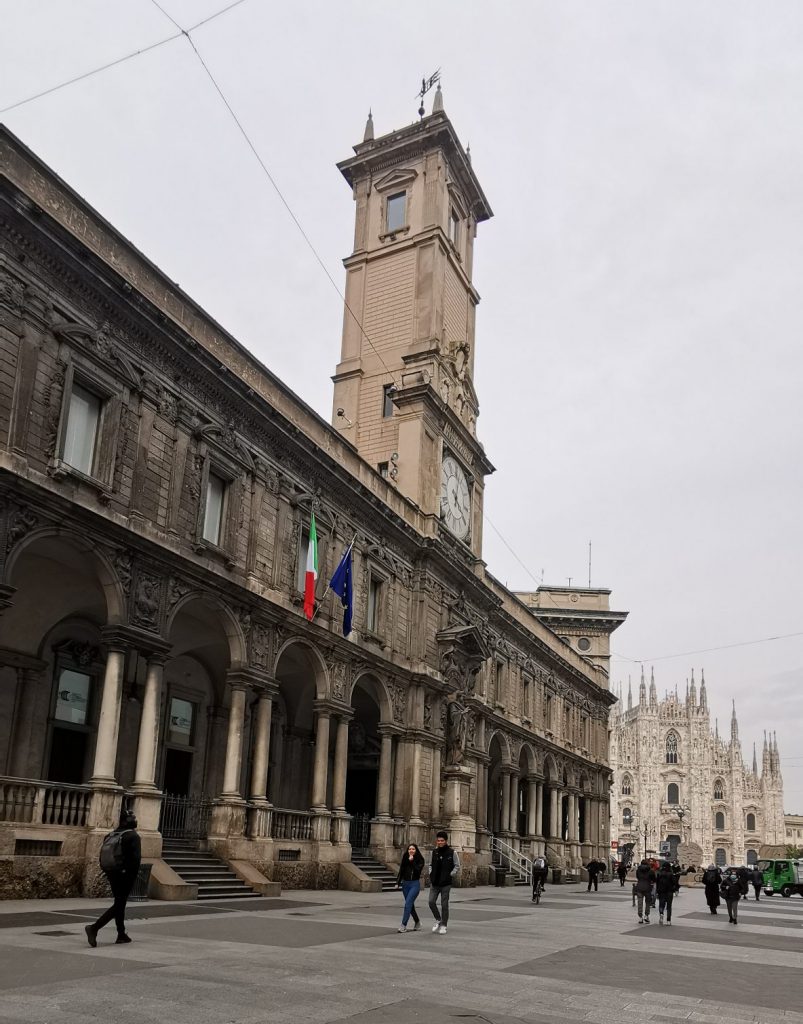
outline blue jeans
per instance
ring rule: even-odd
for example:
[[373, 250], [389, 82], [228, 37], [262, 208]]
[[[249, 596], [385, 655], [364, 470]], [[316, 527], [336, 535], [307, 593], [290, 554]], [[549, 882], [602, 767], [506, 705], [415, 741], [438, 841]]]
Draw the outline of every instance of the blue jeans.
[[413, 880], [411, 881], [403, 881], [401, 884], [405, 902], [402, 920], [402, 926], [406, 926], [411, 916], [416, 925], [420, 921], [414, 905], [420, 891], [420, 880]]

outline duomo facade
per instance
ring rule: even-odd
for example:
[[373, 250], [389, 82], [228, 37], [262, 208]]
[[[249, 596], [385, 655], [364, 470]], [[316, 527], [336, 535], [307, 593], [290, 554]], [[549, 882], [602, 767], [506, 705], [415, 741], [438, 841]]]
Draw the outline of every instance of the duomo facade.
[[716, 723], [712, 730], [705, 679], [702, 675], [698, 694], [693, 672], [683, 699], [674, 691], [659, 701], [653, 673], [648, 688], [642, 672], [638, 702], [634, 704], [630, 686], [625, 707], [621, 698], [611, 709], [610, 723], [611, 795], [611, 837], [621, 851], [631, 850], [634, 857], [644, 856], [645, 849], [657, 854], [661, 843], [668, 843], [673, 857], [681, 843], [680, 857], [690, 856], [689, 843], [699, 848], [702, 862], [720, 865], [754, 863], [762, 846], [784, 844], [783, 784], [777, 742], [765, 735], [760, 770], [754, 745], [751, 768], [744, 764], [735, 707], [732, 714], [729, 737], [721, 737]]

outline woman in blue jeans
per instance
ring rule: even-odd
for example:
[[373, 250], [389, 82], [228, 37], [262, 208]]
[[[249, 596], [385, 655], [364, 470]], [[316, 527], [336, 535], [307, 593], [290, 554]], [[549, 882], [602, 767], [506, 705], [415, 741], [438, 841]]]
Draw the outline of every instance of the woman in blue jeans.
[[408, 922], [411, 916], [414, 923], [414, 931], [420, 931], [420, 921], [414, 905], [420, 891], [420, 877], [425, 861], [417, 845], [411, 843], [402, 858], [397, 877], [397, 887], [402, 889], [405, 901], [402, 922], [398, 929], [399, 932], [406, 932]]

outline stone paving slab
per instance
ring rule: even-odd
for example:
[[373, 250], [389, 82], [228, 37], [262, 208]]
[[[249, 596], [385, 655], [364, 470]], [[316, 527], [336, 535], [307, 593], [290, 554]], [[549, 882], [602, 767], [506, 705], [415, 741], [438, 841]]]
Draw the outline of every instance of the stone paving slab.
[[[148, 965], [121, 956], [110, 959], [93, 956], [87, 945], [87, 954], [60, 951], [58, 957], [47, 951], [26, 949], [24, 957], [14, 958], [7, 955], [0, 956], [0, 990], [6, 991], [41, 984], [44, 978], [50, 983], [80, 979], [84, 982], [106, 975], [118, 975], [122, 972], [131, 972], [145, 970]], [[121, 952], [121, 946], [116, 951]]]
[[[791, 921], [786, 915], [782, 918], [766, 916], [751, 915], [743, 921], [753, 926], [794, 929], [798, 928], [803, 929], [803, 919], [799, 922]], [[705, 912], [694, 912], [680, 915], [685, 920], [703, 920], [709, 922], [714, 922], [715, 916]], [[741, 922], [735, 926], [728, 924], [727, 913], [715, 915], [717, 919], [723, 922], [723, 928], [740, 928]]]
[[762, 965], [756, 973], [746, 972], [743, 965], [718, 960], [715, 970], [703, 960], [677, 954], [671, 956], [671, 974], [646, 956], [632, 961], [618, 950], [588, 946], [577, 947], [523, 962], [506, 970], [511, 973], [526, 974], [530, 976], [546, 976], [571, 982], [576, 977], [601, 985], [610, 985], [623, 988], [654, 983], [660, 974], [661, 990], [670, 993], [684, 994], [692, 990], [703, 998], [785, 1010], [799, 1010], [801, 1005], [800, 985], [791, 985], [788, 969]]
[[375, 927], [352, 924], [338, 924], [319, 921], [302, 921], [250, 915], [246, 917], [228, 916], [224, 919], [183, 921], [155, 922], [137, 930], [142, 937], [149, 934], [168, 935], [179, 938], [218, 942], [244, 943], [261, 946], [276, 946], [286, 948], [304, 948], [327, 944], [387, 935], [388, 927]]
[[[755, 933], [738, 925], [735, 930], [732, 926], [728, 930], [718, 931], [693, 927], [676, 926], [673, 922], [672, 927], [665, 927], [651, 930], [648, 938], [720, 945], [746, 947], [803, 953], [803, 938]], [[639, 928], [623, 933], [626, 935], [643, 936], [643, 929]], [[803, 1004], [803, 990], [800, 1000]]]
[[66, 912], [61, 913], [34, 911], [0, 915], [0, 928], [37, 927], [75, 921], [79, 919], [83, 921], [93, 921], [95, 917], [85, 914], [74, 913], [67, 916]]
[[[529, 908], [508, 908], [490, 907], [481, 910], [478, 905], [456, 904], [450, 904], [450, 920], [457, 921], [472, 921], [477, 922], [504, 919], [525, 916], [531, 912]], [[404, 904], [400, 901], [397, 907], [344, 908], [337, 912], [344, 914], [362, 914], [372, 916], [380, 916], [392, 918], [397, 926], [400, 921]], [[434, 919], [426, 902], [422, 905], [417, 903], [416, 908], [422, 923], [422, 928], [430, 929], [434, 923]]]

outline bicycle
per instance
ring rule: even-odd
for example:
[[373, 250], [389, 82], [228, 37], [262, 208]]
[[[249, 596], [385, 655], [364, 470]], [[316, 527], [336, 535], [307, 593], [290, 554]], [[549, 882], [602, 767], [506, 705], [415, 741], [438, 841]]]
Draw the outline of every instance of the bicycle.
[[544, 891], [543, 879], [538, 878], [534, 886], [533, 891], [532, 902], [537, 905], [540, 904], [541, 895]]

